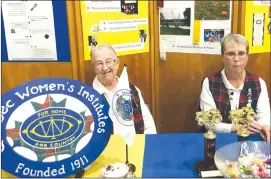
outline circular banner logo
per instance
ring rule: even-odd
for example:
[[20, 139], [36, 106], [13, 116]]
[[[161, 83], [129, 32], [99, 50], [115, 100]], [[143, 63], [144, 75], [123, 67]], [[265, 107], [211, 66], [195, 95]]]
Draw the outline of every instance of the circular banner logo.
[[46, 79], [39, 79], [28, 82], [17, 87], [9, 91], [2, 96], [1, 111], [1, 145], [2, 169], [18, 177], [29, 178], [49, 178], [66, 177], [77, 172], [81, 168], [85, 168], [91, 164], [102, 152], [108, 143], [111, 133], [112, 127], [112, 122], [108, 115], [109, 107], [103, 96], [89, 86], [74, 80], [62, 78], [50, 78]]
[[123, 89], [116, 92], [113, 97], [112, 104], [112, 108], [113, 112], [117, 119], [120, 123], [127, 126], [131, 126], [134, 125], [134, 121], [133, 123], [134, 118], [132, 104], [132, 99], [131, 95], [130, 90], [126, 89]]

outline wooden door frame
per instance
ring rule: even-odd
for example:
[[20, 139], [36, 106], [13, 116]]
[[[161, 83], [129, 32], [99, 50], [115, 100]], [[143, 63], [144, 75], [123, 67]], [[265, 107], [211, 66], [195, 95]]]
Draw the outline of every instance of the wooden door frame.
[[80, 1], [66, 1], [67, 11], [68, 23], [69, 33], [70, 47], [71, 59], [72, 69], [73, 79], [78, 80], [84, 83], [85, 83], [84, 62], [84, 57], [83, 40], [82, 25], [81, 14]]

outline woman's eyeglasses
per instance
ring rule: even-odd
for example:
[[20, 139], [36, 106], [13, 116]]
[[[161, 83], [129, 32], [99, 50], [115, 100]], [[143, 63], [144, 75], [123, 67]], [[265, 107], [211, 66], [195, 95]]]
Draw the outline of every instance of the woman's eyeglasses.
[[236, 56], [240, 57], [238, 58], [244, 58], [247, 54], [247, 52], [243, 51], [239, 51], [241, 52], [237, 52], [239, 53], [237, 54], [234, 52], [229, 52], [224, 54], [229, 58], [233, 58], [231, 59], [236, 58]]
[[115, 63], [117, 60], [118, 59], [109, 59], [111, 58], [107, 59], [104, 61], [98, 61], [93, 63], [94, 68], [100, 69], [104, 66], [102, 65], [106, 65], [108, 67], [112, 67]]

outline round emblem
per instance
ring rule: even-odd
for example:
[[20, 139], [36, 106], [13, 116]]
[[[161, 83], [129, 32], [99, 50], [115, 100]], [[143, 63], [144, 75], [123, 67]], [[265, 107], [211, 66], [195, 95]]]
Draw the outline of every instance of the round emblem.
[[28, 144], [33, 147], [42, 148], [58, 148], [63, 147], [70, 144], [76, 140], [80, 136], [83, 131], [84, 127], [84, 120], [82, 116], [75, 112], [69, 109], [57, 108], [47, 108], [49, 109], [42, 110], [29, 117], [22, 125], [20, 129], [21, 138]]
[[112, 104], [113, 113], [114, 113], [118, 121], [124, 125], [129, 126], [133, 125], [134, 124], [133, 119], [134, 121], [134, 117], [132, 107], [132, 100], [130, 90], [123, 89], [116, 92], [113, 97]]
[[39, 79], [25, 83], [9, 91], [2, 96], [1, 113], [1, 125], [2, 133], [1, 144], [2, 160], [7, 162], [2, 163], [2, 169], [18, 177], [29, 178], [48, 178], [66, 177], [77, 172], [81, 168], [85, 168], [91, 164], [102, 152], [108, 143], [111, 133], [112, 127], [112, 122], [108, 115], [109, 107], [103, 96], [88, 86], [77, 81], [63, 78], [52, 78], [48, 79]]

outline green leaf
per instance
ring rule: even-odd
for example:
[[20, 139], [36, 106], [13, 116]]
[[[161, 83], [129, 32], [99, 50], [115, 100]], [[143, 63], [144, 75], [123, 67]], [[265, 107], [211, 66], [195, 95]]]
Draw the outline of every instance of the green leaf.
[[58, 102], [58, 103], [53, 100], [51, 104], [52, 107], [65, 107], [66, 105], [66, 99], [61, 100], [63, 101]]
[[32, 105], [35, 110], [35, 111], [39, 111], [40, 109], [40, 104], [36, 102], [31, 102]]

